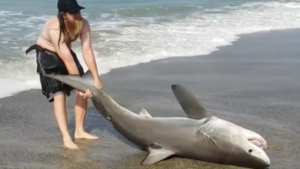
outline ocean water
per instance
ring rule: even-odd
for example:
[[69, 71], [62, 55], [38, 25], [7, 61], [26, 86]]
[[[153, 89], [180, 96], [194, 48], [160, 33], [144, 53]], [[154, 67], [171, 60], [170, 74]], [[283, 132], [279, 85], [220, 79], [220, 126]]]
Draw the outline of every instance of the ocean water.
[[[286, 0], [271, 1], [265, 0], [258, 1], [246, 0], [156, 0], [149, 1], [143, 0], [78, 0], [79, 4], [87, 8], [81, 12], [90, 21], [92, 32], [92, 41], [96, 56], [100, 75], [104, 74], [115, 68], [124, 67], [163, 58], [183, 56], [185, 57], [208, 54], [216, 50], [221, 46], [229, 45], [238, 38], [238, 34], [270, 30], [300, 27], [300, 1]], [[39, 79], [36, 73], [35, 52], [25, 55], [26, 48], [35, 42], [46, 19], [57, 14], [56, 1], [40, 0], [30, 4], [26, 1], [12, 0], [0, 0], [0, 7], [0, 97], [8, 96], [24, 90], [40, 88]], [[79, 47], [74, 48], [80, 61], [86, 69]]]

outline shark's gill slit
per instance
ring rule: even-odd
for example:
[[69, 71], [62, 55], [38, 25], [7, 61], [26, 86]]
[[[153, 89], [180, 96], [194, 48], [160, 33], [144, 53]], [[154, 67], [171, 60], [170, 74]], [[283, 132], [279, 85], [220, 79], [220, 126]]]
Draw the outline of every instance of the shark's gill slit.
[[151, 148], [156, 149], [161, 149], [162, 147], [154, 143], [153, 142], [150, 146]]

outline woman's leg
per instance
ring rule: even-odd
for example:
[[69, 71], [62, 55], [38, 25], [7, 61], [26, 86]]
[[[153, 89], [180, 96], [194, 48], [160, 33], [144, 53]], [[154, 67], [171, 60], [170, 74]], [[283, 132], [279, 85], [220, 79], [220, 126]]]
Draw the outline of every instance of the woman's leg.
[[75, 114], [75, 134], [74, 134], [76, 139], [98, 139], [98, 137], [94, 135], [88, 134], [90, 133], [85, 132], [84, 127], [85, 118], [87, 113], [87, 99], [84, 98], [78, 95], [77, 94], [74, 108]]
[[65, 147], [69, 149], [79, 149], [78, 147], [73, 141], [68, 131], [68, 121], [66, 107], [66, 95], [62, 92], [58, 92], [60, 93], [56, 93], [54, 97], [54, 111], [56, 119], [57, 122], [63, 138], [63, 142]]
[[[77, 139], [98, 139], [98, 137], [94, 135], [88, 134], [90, 133], [85, 132], [84, 127], [85, 118], [87, 113], [87, 102], [88, 100], [78, 95], [76, 95], [76, 99], [74, 108], [75, 116], [75, 132], [74, 137]], [[78, 69], [80, 75], [81, 77], [84, 73], [84, 71], [76, 55], [77, 54], [73, 52], [75, 51], [70, 50], [71, 52]]]

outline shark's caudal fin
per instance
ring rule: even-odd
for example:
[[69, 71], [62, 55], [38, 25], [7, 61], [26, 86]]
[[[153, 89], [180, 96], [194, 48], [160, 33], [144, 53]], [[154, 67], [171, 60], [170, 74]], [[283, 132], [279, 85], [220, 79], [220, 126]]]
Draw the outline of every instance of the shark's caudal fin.
[[147, 157], [142, 161], [141, 165], [151, 165], [163, 160], [175, 154], [174, 152], [163, 148], [157, 149], [149, 148], [149, 153]]
[[87, 71], [83, 76], [73, 75], [56, 75], [48, 74], [44, 76], [54, 79], [55, 79], [62, 82], [63, 83], [67, 84], [72, 87], [80, 91], [84, 92], [88, 89], [90, 89], [93, 93], [97, 92], [98, 89], [93, 85], [93, 79], [91, 74], [90, 71]]
[[194, 94], [193, 94], [186, 88], [182, 86], [177, 84], [176, 84], [171, 85], [174, 94], [182, 108], [185, 112], [189, 118], [196, 119], [198, 120], [201, 119], [205, 118], [210, 117], [212, 116], [197, 99]]

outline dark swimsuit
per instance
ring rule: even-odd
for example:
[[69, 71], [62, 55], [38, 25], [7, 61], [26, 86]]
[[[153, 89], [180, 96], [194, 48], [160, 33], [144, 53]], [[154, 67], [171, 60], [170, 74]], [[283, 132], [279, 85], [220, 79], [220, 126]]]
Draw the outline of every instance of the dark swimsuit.
[[[68, 96], [70, 95], [73, 88], [66, 84], [64, 84], [58, 81], [44, 76], [44, 74], [58, 74], [65, 75], [69, 74], [65, 65], [58, 55], [57, 53], [53, 52], [42, 47], [36, 44], [35, 44], [31, 46], [26, 50], [26, 54], [35, 49], [36, 51], [37, 73], [39, 74], [42, 91], [43, 95], [45, 95], [49, 102], [53, 102], [55, 93], [56, 94], [62, 92]], [[83, 68], [82, 67], [75, 53], [71, 50], [70, 50], [74, 60], [76, 64], [79, 71], [80, 76], [84, 74]]]

